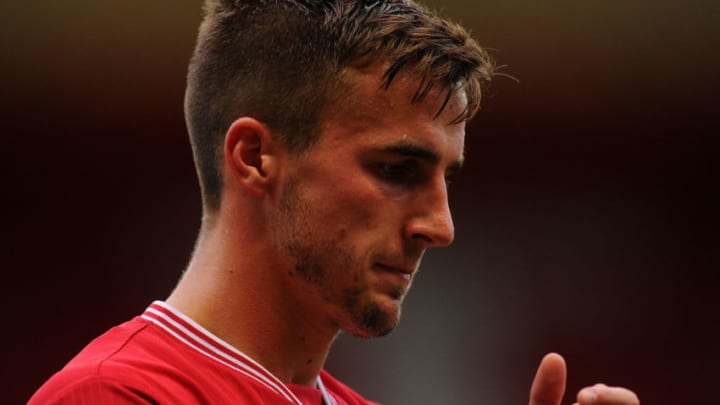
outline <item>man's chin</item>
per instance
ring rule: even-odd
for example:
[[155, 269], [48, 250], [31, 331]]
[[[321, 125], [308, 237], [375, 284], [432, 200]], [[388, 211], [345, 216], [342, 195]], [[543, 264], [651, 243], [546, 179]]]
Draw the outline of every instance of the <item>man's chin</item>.
[[379, 303], [375, 302], [365, 305], [359, 313], [354, 314], [350, 327], [343, 328], [346, 332], [354, 336], [366, 338], [381, 337], [386, 335], [393, 331], [397, 325], [400, 317], [400, 301], [393, 300], [393, 303]]

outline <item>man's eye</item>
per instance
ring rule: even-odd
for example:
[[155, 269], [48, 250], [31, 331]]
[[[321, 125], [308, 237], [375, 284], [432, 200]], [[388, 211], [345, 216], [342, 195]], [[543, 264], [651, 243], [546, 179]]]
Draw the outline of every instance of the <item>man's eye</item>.
[[395, 182], [408, 182], [414, 180], [417, 176], [417, 165], [410, 161], [411, 162], [393, 163], [380, 163], [376, 165], [376, 172], [383, 179]]

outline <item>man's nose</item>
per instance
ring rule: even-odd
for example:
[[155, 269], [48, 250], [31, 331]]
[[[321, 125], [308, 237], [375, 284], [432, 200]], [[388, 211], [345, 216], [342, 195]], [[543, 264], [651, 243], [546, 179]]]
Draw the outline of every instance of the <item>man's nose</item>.
[[445, 179], [441, 178], [433, 183], [427, 190], [419, 191], [413, 204], [415, 208], [415, 214], [409, 220], [406, 227], [406, 237], [414, 241], [422, 244], [424, 248], [435, 247], [442, 247], [450, 245], [454, 238], [454, 226], [449, 206], [447, 190]]

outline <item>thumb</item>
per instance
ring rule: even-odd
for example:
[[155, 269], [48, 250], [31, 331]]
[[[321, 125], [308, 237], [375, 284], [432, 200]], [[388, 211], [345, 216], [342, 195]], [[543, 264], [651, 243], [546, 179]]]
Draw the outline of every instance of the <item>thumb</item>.
[[560, 405], [564, 394], [566, 382], [566, 365], [564, 360], [559, 354], [553, 353], [548, 353], [542, 360], [535, 376], [530, 393], [530, 405]]

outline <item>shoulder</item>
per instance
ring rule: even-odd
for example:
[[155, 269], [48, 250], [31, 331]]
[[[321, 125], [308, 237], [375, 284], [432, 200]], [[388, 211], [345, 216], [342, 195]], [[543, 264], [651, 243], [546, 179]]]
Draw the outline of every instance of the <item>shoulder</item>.
[[342, 401], [341, 404], [344, 403], [350, 405], [379, 405], [381, 404], [366, 399], [349, 387], [332, 376], [327, 371], [323, 370], [321, 373], [321, 377], [323, 384], [328, 392]]
[[38, 390], [29, 401], [27, 405], [54, 404], [125, 404], [145, 404], [158, 403], [156, 399], [139, 387], [134, 386], [121, 379], [91, 375], [76, 376], [71, 373], [60, 372]]
[[163, 388], [167, 389], [172, 382], [180, 380], [179, 371], [168, 363], [175, 356], [179, 356], [178, 352], [169, 349], [161, 334], [157, 333], [149, 322], [137, 317], [111, 329], [91, 342], [67, 364], [41, 387], [30, 400], [30, 404], [95, 403], [156, 403], [163, 398]]
[[227, 365], [196, 349], [182, 338], [172, 334], [144, 318], [138, 317], [111, 329], [90, 343], [61, 370], [51, 377], [32, 397], [29, 404], [82, 404], [205, 403], [269, 403], [266, 398], [276, 398], [276, 394], [235, 368]]

